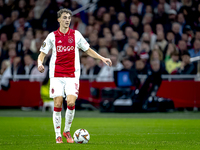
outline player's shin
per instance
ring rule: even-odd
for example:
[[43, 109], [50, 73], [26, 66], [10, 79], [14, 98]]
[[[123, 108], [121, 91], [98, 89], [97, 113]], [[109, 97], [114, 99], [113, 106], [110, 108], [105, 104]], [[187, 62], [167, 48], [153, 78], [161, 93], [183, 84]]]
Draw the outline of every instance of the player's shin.
[[70, 129], [75, 113], [75, 105], [71, 107], [69, 106], [67, 106], [67, 108], [65, 116], [65, 125], [64, 132], [70, 131]]
[[61, 137], [62, 137], [61, 134], [61, 118], [62, 120], [61, 116], [61, 112], [62, 108], [58, 108], [54, 107], [53, 116], [53, 121], [55, 133], [56, 134], [56, 138], [60, 136]]

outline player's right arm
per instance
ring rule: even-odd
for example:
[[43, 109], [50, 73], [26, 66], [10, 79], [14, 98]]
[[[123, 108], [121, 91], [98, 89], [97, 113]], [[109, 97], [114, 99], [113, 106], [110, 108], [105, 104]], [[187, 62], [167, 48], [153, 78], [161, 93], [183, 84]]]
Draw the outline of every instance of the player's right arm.
[[40, 52], [39, 56], [38, 57], [38, 72], [39, 70], [42, 74], [44, 71], [44, 69], [43, 62], [46, 55], [44, 52]]
[[47, 55], [49, 51], [52, 47], [52, 41], [51, 41], [53, 33], [50, 33], [44, 41], [40, 49], [40, 53], [38, 57], [38, 72], [39, 70], [42, 74], [44, 71], [44, 66], [43, 65], [44, 59], [46, 55], [46, 53]]

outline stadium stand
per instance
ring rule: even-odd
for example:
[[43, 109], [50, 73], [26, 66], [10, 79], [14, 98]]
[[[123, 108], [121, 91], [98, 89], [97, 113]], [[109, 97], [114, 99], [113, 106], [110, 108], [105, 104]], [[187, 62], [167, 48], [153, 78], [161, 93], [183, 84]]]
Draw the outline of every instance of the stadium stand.
[[[131, 70], [135, 70], [138, 75], [146, 75], [152, 68], [150, 64], [150, 60], [156, 60], [160, 62], [161, 73], [166, 75], [197, 74], [198, 71], [197, 62], [190, 62], [189, 59], [200, 55], [200, 4], [198, 0], [115, 0], [115, 2], [103, 0], [86, 0], [82, 1], [78, 0], [0, 0], [0, 62], [1, 88], [5, 90], [9, 89], [9, 79], [16, 75], [36, 75], [40, 76], [44, 79], [47, 73], [37, 74], [37, 58], [41, 44], [48, 34], [58, 28], [57, 15], [57, 11], [62, 8], [67, 8], [73, 10], [73, 16], [70, 28], [80, 31], [89, 43], [91, 47], [103, 56], [112, 58], [113, 66], [110, 68], [106, 67], [102, 62], [91, 58], [80, 51], [81, 63], [82, 70], [81, 75], [82, 78], [96, 78], [97, 81], [106, 82], [113, 81], [113, 73], [122, 69]], [[50, 51], [45, 60], [45, 65], [47, 71], [51, 55]]]

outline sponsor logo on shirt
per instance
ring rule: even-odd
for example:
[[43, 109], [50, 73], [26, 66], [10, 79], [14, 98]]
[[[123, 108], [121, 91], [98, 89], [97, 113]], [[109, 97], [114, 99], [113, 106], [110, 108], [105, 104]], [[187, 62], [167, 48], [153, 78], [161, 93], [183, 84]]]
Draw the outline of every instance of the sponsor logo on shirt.
[[70, 51], [74, 50], [74, 46], [57, 46], [57, 52], [63, 52]]

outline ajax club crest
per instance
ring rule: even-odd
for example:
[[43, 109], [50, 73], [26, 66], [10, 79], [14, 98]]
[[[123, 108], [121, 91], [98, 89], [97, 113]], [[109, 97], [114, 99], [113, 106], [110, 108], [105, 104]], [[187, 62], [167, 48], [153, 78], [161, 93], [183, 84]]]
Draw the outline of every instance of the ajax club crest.
[[68, 36], [68, 41], [69, 43], [73, 43], [73, 39], [72, 36]]

